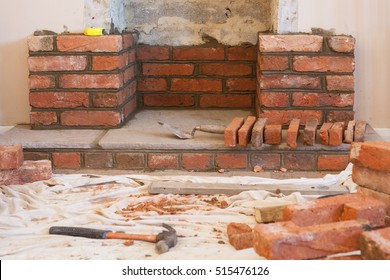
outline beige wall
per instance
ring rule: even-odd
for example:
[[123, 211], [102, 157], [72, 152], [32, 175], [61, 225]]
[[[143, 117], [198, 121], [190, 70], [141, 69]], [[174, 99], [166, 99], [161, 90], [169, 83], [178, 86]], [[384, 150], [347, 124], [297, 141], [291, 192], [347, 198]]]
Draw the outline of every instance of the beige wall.
[[28, 102], [28, 79], [27, 58], [28, 54], [27, 45], [27, 37], [33, 34], [34, 31], [40, 29], [48, 29], [57, 32], [63, 32], [67, 29], [72, 32], [80, 32], [83, 28], [84, 0], [20, 0], [18, 1], [4, 1], [1, 6], [0, 13], [0, 24], [1, 28], [0, 35], [0, 125], [10, 125], [18, 123], [25, 123], [29, 122], [29, 114], [30, 108]]
[[299, 0], [298, 11], [298, 30], [306, 32], [310, 31], [311, 27], [318, 27], [326, 29], [330, 29], [334, 28], [338, 34], [351, 34], [357, 39], [356, 54], [356, 70], [355, 75], [356, 79], [355, 92], [356, 90], [355, 104], [356, 118], [367, 120], [373, 127], [386, 128], [390, 128], [390, 54], [389, 50], [390, 44], [390, 0]]

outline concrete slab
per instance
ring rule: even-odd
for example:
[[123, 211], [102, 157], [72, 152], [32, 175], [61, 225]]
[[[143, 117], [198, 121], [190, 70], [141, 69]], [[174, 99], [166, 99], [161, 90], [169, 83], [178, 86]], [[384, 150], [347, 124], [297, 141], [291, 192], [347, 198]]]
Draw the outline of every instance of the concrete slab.
[[223, 134], [214, 134], [201, 132], [197, 131], [193, 139], [180, 139], [158, 124], [158, 121], [179, 127], [184, 130], [190, 132], [196, 125], [207, 124], [228, 125], [231, 120], [235, 117], [244, 117], [254, 114], [248, 110], [146, 110], [137, 112], [129, 122], [125, 126], [120, 129], [111, 129], [99, 142], [99, 146], [104, 149], [176, 149], [180, 150], [193, 149], [206, 149], [204, 150], [227, 149], [224, 145], [224, 138]]
[[37, 149], [64, 148], [79, 148], [84, 149], [95, 148], [97, 147], [97, 143], [106, 132], [105, 130], [85, 130], [87, 129], [79, 130], [32, 130], [28, 125], [18, 125], [0, 135], [0, 145], [8, 145], [21, 144], [25, 148]]

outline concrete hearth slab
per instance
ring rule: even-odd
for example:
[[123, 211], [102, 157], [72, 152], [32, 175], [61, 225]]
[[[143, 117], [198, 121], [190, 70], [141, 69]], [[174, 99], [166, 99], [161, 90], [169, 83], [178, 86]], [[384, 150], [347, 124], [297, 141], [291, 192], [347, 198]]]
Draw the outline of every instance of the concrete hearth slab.
[[34, 149], [68, 148], [78, 148], [85, 149], [96, 148], [98, 140], [107, 132], [104, 130], [85, 130], [87, 129], [79, 130], [32, 130], [28, 125], [18, 125], [0, 135], [0, 145], [8, 145], [21, 144], [23, 148]]
[[252, 114], [249, 110], [146, 110], [137, 112], [129, 122], [125, 126], [120, 129], [111, 129], [99, 142], [99, 146], [104, 149], [177, 149], [181, 150], [192, 149], [212, 149], [216, 150], [221, 149], [225, 149], [224, 144], [224, 138], [223, 134], [214, 134], [201, 132], [197, 131], [193, 139], [180, 139], [158, 124], [158, 121], [179, 127], [184, 130], [189, 132], [196, 126], [202, 124], [207, 124], [228, 125], [234, 117], [245, 117]]

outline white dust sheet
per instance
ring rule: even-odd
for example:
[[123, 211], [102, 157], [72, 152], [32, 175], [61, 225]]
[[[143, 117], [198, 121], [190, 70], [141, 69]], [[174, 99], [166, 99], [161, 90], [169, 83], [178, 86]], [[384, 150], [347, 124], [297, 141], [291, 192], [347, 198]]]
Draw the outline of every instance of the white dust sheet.
[[[262, 259], [251, 249], [237, 251], [229, 244], [226, 232], [228, 222], [242, 222], [254, 226], [255, 222], [253, 206], [261, 205], [263, 200], [282, 199], [300, 202], [309, 199], [297, 192], [285, 197], [262, 191], [247, 191], [235, 196], [215, 195], [150, 195], [147, 191], [148, 185], [154, 181], [166, 181], [210, 183], [308, 185], [319, 184], [326, 186], [337, 184], [349, 185], [352, 193], [351, 167], [339, 174], [316, 179], [290, 179], [280, 180], [256, 177], [161, 176], [139, 175], [104, 176], [80, 174], [64, 175], [55, 175], [49, 180], [24, 185], [0, 186], [0, 259], [80, 260], [84, 259], [107, 260], [179, 259], [183, 260], [190, 259]], [[49, 235], [50, 226], [69, 226], [86, 227], [130, 233], [156, 234], [162, 231], [161, 223], [167, 223], [176, 229], [178, 237], [178, 244], [168, 252], [160, 255], [155, 252], [155, 244], [137, 241], [131, 246], [125, 246], [125, 240], [111, 239], [93, 239], [60, 235]]]

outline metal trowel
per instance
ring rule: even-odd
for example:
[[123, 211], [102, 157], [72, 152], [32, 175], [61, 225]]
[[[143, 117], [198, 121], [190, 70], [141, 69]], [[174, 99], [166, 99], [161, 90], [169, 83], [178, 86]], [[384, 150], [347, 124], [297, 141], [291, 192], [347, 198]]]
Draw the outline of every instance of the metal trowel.
[[205, 132], [216, 134], [224, 134], [224, 131], [226, 127], [223, 125], [199, 125], [193, 128], [191, 132], [189, 132], [185, 131], [178, 127], [167, 124], [162, 122], [158, 122], [158, 123], [176, 136], [181, 139], [192, 139], [194, 136], [196, 131], [200, 131]]

